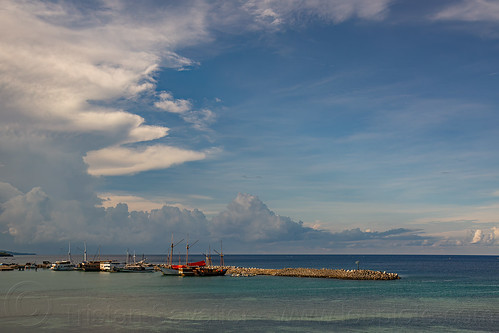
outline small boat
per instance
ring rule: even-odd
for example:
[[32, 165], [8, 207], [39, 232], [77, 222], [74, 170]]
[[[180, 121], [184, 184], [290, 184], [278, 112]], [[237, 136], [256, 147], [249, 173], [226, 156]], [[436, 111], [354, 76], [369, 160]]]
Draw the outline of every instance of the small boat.
[[8, 264], [0, 263], [0, 271], [13, 271], [14, 269], [13, 265]]
[[161, 271], [163, 275], [174, 276], [178, 276], [180, 275], [179, 268], [184, 266], [182, 265], [173, 265], [173, 250], [175, 246], [176, 246], [183, 241], [183, 239], [174, 244], [173, 237], [173, 233], [172, 236], [170, 248], [170, 253], [168, 257], [168, 264], [159, 265], [158, 267], [160, 271]]
[[75, 269], [75, 265], [70, 262], [72, 261], [66, 260], [62, 261], [57, 261], [51, 265], [50, 269], [54, 271], [68, 271], [73, 270]]
[[80, 267], [81, 269], [86, 272], [94, 271], [100, 271], [101, 269], [101, 261], [88, 261], [80, 263]]
[[122, 267], [116, 269], [114, 272], [119, 272], [138, 273], [148, 273], [155, 272], [155, 270], [154, 265], [153, 265], [149, 263], [145, 262], [145, 260], [141, 260], [141, 261], [128, 264], [126, 264]]
[[70, 244], [69, 242], [68, 249], [68, 260], [57, 261], [50, 266], [50, 269], [54, 271], [68, 271], [73, 270], [77, 267], [72, 263], [71, 256], [71, 249]]
[[100, 270], [102, 271], [109, 272], [113, 272], [117, 271], [125, 266], [125, 265], [126, 264], [115, 261], [109, 260], [105, 260], [107, 261], [101, 261], [100, 266]]

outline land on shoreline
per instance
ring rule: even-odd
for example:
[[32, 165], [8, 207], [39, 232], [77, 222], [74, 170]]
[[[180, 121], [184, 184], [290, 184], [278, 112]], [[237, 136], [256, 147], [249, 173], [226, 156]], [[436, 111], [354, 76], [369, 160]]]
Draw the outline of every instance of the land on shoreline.
[[4, 256], [8, 256], [21, 255], [36, 255], [36, 253], [24, 253], [8, 251], [4, 250], [0, 250], [0, 257]]

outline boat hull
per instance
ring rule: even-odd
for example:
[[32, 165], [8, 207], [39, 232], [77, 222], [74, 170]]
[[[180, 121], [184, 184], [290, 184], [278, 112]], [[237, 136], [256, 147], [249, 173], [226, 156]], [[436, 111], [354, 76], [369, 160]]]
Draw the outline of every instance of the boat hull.
[[165, 267], [160, 266], [159, 268], [163, 275], [178, 276], [180, 275], [179, 271], [180, 270], [176, 269]]
[[75, 269], [75, 265], [73, 264], [69, 261], [56, 261], [55, 264], [54, 262], [50, 268], [50, 269], [54, 271], [70, 271]]

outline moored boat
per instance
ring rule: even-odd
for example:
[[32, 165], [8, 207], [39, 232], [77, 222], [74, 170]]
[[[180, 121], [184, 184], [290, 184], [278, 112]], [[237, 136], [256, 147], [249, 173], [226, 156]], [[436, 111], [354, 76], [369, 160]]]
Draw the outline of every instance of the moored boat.
[[162, 265], [158, 266], [159, 270], [161, 271], [163, 275], [169, 275], [176, 276], [180, 275], [178, 268], [173, 268], [172, 266], [168, 265]]
[[72, 263], [71, 256], [71, 247], [69, 242], [68, 247], [68, 260], [57, 261], [50, 266], [50, 269], [54, 271], [66, 271], [73, 270], [77, 267]]
[[187, 242], [186, 249], [186, 264], [172, 265], [173, 252], [173, 248], [181, 242], [174, 245], [172, 236], [171, 250], [167, 264], [157, 266], [163, 275], [178, 276], [221, 276], [226, 274], [227, 270], [224, 266], [223, 261], [223, 254], [222, 249], [219, 254], [221, 259], [221, 263], [220, 266], [212, 266], [211, 253], [211, 249], [206, 256], [206, 260], [195, 262], [188, 263], [189, 248], [197, 242], [197, 241], [190, 245]]
[[14, 265], [7, 264], [1, 263], [0, 264], [0, 271], [13, 271], [14, 269]]
[[101, 261], [88, 261], [80, 263], [80, 267], [81, 269], [86, 272], [95, 271], [100, 271], [101, 263]]
[[115, 272], [119, 272], [138, 273], [148, 273], [155, 272], [155, 270], [154, 265], [153, 265], [149, 263], [145, 262], [145, 260], [141, 260], [141, 261], [124, 265], [125, 266], [117, 268], [113, 271]]
[[126, 264], [115, 261], [109, 260], [105, 260], [107, 261], [101, 261], [100, 264], [100, 270], [102, 271], [109, 272], [113, 272], [117, 271], [125, 266], [125, 265]]
[[54, 271], [68, 271], [73, 270], [75, 269], [75, 265], [70, 262], [72, 261], [66, 260], [62, 261], [57, 261], [51, 265], [50, 269]]

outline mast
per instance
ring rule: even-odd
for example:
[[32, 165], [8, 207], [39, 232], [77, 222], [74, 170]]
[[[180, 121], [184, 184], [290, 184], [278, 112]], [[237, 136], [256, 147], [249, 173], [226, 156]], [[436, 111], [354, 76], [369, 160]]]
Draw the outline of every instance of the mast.
[[171, 248], [170, 250], [169, 263], [167, 263], [171, 266], [172, 266], [173, 252], [174, 245], [173, 240], [173, 234], [172, 232], [171, 241], [171, 246], [170, 244]]
[[220, 255], [221, 267], [224, 267], [224, 256], [223, 252], [222, 239], [221, 241], [221, 250]]
[[[173, 239], [173, 235], [172, 233], [170, 248], [170, 254], [168, 260], [168, 264], [171, 266], [173, 263], [173, 251], [174, 247], [175, 247], [185, 239], [183, 239], [181, 240], [176, 243], [174, 243]], [[180, 258], [179, 260], [179, 265], [180, 263]]]
[[208, 255], [206, 255], [206, 262], [208, 266], [212, 266], [211, 250], [211, 245], [209, 245], [209, 248]]
[[188, 258], [189, 248], [196, 244], [198, 241], [197, 239], [193, 244], [189, 245], [187, 241], [186, 250], [186, 265], [188, 265]]
[[87, 253], [86, 242], [84, 242], [84, 253], [83, 262], [87, 262]]
[[70, 263], [72, 261], [71, 258], [71, 250], [70, 241], [69, 243], [68, 252], [68, 256]]
[[218, 254], [219, 254], [220, 258], [220, 266], [223, 267], [224, 267], [224, 257], [222, 243], [222, 239], [221, 241], [221, 250], [219, 253], [217, 250], [213, 250]]

